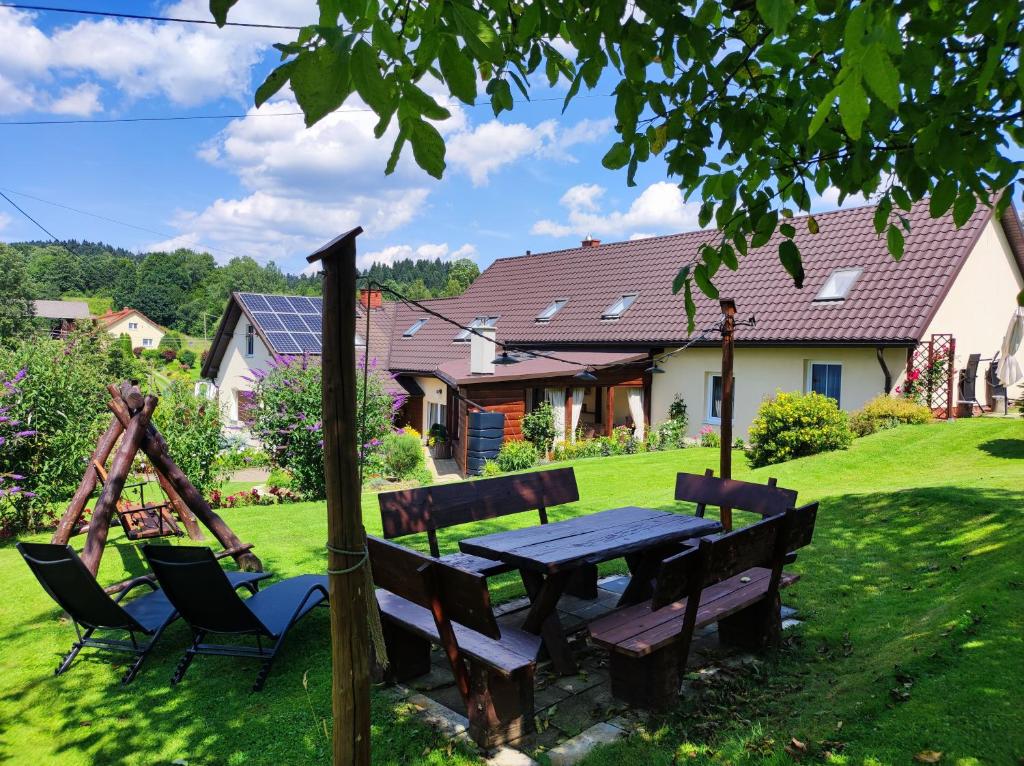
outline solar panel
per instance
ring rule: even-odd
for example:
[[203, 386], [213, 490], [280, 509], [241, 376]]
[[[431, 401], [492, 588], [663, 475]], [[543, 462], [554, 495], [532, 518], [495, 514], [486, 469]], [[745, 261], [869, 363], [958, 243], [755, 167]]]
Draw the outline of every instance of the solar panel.
[[305, 324], [300, 316], [292, 314], [279, 314], [278, 317], [287, 331], [294, 332], [308, 332], [309, 328]]
[[290, 296], [290, 302], [294, 311], [297, 313], [310, 313], [316, 311], [316, 307], [312, 306], [310, 300], [303, 296]]
[[310, 315], [306, 314], [301, 316], [310, 332], [319, 333], [322, 329], [322, 317], [318, 315]]
[[284, 332], [268, 332], [267, 336], [277, 353], [292, 354], [300, 353], [302, 350], [291, 334]]
[[270, 306], [264, 296], [259, 295], [242, 293], [240, 297], [244, 305], [251, 311], [266, 311], [270, 309]]
[[267, 300], [271, 309], [276, 312], [291, 313], [295, 313], [293, 309], [288, 296], [267, 296], [266, 300]]
[[281, 331], [285, 329], [283, 324], [275, 314], [266, 312], [254, 312], [253, 316], [262, 329], [266, 332], [275, 331]]
[[321, 349], [321, 344], [314, 333], [293, 333], [292, 336], [302, 351], [309, 352], [320, 353]]

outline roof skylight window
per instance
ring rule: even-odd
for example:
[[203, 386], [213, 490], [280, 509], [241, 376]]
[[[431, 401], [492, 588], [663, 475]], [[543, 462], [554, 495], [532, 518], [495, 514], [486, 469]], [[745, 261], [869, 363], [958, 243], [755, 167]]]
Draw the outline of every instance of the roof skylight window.
[[403, 337], [408, 338], [413, 336], [426, 324], [427, 320], [426, 318], [421, 318], [415, 322], [403, 333]]
[[556, 299], [535, 317], [535, 321], [542, 322], [546, 322], [551, 320], [567, 303], [569, 299]]
[[472, 334], [472, 330], [484, 327], [491, 328], [495, 328], [498, 316], [478, 316], [470, 323], [468, 327], [460, 331], [454, 338], [454, 342], [469, 342]]
[[849, 294], [862, 272], [862, 268], [846, 268], [833, 271], [814, 299], [815, 302], [831, 302], [844, 300]]
[[366, 341], [360, 334], [356, 333], [355, 336], [355, 341], [354, 345], [358, 347], [366, 346]]
[[625, 294], [618, 299], [602, 313], [602, 319], [616, 319], [622, 316], [623, 313], [631, 307], [636, 300], [638, 294]]

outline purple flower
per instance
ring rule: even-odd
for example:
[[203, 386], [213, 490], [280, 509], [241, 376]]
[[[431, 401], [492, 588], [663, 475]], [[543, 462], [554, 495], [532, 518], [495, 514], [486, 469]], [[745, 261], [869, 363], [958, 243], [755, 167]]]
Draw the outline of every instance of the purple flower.
[[15, 438], [27, 437], [37, 435], [38, 431], [34, 430], [23, 430], [25, 431], [20, 431], [14, 434]]

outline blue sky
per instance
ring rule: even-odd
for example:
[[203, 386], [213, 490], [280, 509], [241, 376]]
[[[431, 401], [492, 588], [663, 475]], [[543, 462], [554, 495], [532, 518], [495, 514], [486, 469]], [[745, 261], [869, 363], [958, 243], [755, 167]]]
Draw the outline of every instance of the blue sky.
[[[473, 257], [483, 268], [497, 257], [574, 246], [586, 234], [607, 241], [696, 229], [696, 204], [686, 204], [656, 159], [640, 170], [635, 188], [626, 187], [624, 173], [602, 169], [599, 159], [613, 140], [612, 100], [600, 90], [576, 100], [563, 116], [559, 92], [537, 87], [534, 102], [518, 102], [515, 111], [495, 121], [488, 105], [468, 108], [452, 103], [453, 118], [441, 127], [448, 144], [448, 171], [440, 183], [428, 177], [405, 157], [393, 177], [382, 174], [394, 134], [376, 142], [371, 132], [375, 118], [353, 101], [308, 131], [297, 115], [155, 123], [0, 126], [0, 187], [59, 238], [97, 239], [137, 251], [181, 246], [210, 251], [221, 261], [244, 253], [297, 273], [308, 251], [357, 223], [367, 231], [359, 241], [362, 264], [404, 257]], [[23, 12], [0, 9], [0, 120], [103, 118], [252, 113], [252, 93], [278, 58], [271, 43], [293, 39], [292, 33]], [[303, 25], [315, 16], [315, 0], [241, 0], [231, 20]], [[208, 19], [207, 0], [188, 0], [170, 5], [107, 0], [102, 9]], [[9, 207], [0, 208], [0, 240], [40, 238], [41, 233]], [[298, 110], [289, 92], [284, 92], [257, 113], [279, 115]], [[75, 213], [40, 199], [132, 224], [135, 228]], [[65, 2], [66, 7], [99, 8], [100, 4]], [[818, 208], [835, 207], [827, 193]]]

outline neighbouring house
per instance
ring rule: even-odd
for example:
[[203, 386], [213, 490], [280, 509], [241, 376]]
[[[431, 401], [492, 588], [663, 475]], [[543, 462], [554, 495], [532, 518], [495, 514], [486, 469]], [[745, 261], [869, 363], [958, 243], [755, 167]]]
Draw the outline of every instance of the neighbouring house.
[[136, 309], [126, 307], [118, 311], [110, 311], [100, 316], [98, 320], [103, 327], [111, 334], [119, 338], [122, 334], [130, 336], [132, 348], [153, 349], [158, 347], [167, 330]]
[[65, 337], [78, 321], [92, 319], [87, 302], [82, 301], [46, 300], [34, 300], [33, 305], [33, 314], [35, 318], [50, 320], [50, 336], [56, 338]]
[[[459, 297], [419, 302], [423, 307], [380, 303], [379, 292], [363, 291], [360, 318], [370, 317], [371, 354], [411, 393], [400, 420], [427, 434], [433, 423], [445, 423], [452, 438], [454, 459], [466, 470], [467, 413], [478, 409], [505, 413], [505, 438], [521, 438], [521, 416], [546, 402], [552, 404], [560, 437], [605, 434], [624, 424], [640, 436], [651, 425], [665, 420], [676, 396], [687, 404], [690, 433], [720, 425], [721, 394], [719, 304], [695, 292], [697, 330], [709, 329], [707, 337], [683, 349], [690, 342], [682, 294], [672, 294], [673, 277], [716, 233], [701, 231], [608, 244], [589, 238], [577, 248], [498, 259]], [[853, 411], [878, 394], [898, 392], [907, 383], [931, 388], [925, 397], [939, 416], [970, 414], [990, 408], [1004, 392], [989, 375], [1024, 283], [1024, 230], [1012, 206], [998, 219], [989, 208], [979, 208], [959, 230], [948, 216], [931, 220], [925, 200], [906, 215], [910, 225], [901, 262], [893, 260], [873, 226], [873, 206], [816, 215], [820, 233], [811, 235], [805, 218], [792, 219], [806, 274], [803, 289], [797, 289], [778, 261], [779, 235], [742, 258], [737, 272], [721, 267], [714, 278], [721, 295], [735, 300], [740, 317], [757, 319], [736, 332], [734, 434], [744, 437], [761, 402], [778, 391], [816, 391], [836, 399], [842, 408]], [[221, 388], [235, 386], [260, 359], [258, 353], [227, 364], [229, 343], [245, 336], [234, 329], [243, 315], [262, 339], [259, 313], [234, 296], [203, 373]], [[306, 351], [295, 338], [271, 348], [284, 354]], [[525, 352], [504, 358], [488, 337]], [[282, 296], [262, 296], [266, 301], [292, 301]], [[1018, 385], [1008, 392], [1011, 399], [1021, 395]]]
[[[320, 355], [322, 348], [322, 299], [318, 297], [290, 296], [234, 292], [216, 331], [201, 372], [203, 380], [196, 388], [211, 399], [216, 399], [225, 420], [225, 432], [245, 433], [245, 409], [253, 383], [253, 370], [268, 370], [275, 356]], [[354, 342], [358, 354], [368, 344], [371, 364], [385, 371], [395, 304], [383, 302], [379, 291], [363, 290], [356, 309], [357, 330]], [[423, 393], [409, 379], [387, 375], [384, 383], [388, 391], [407, 398], [399, 416], [400, 422], [406, 422], [420, 411]], [[372, 317], [368, 337], [363, 330], [367, 313]]]

